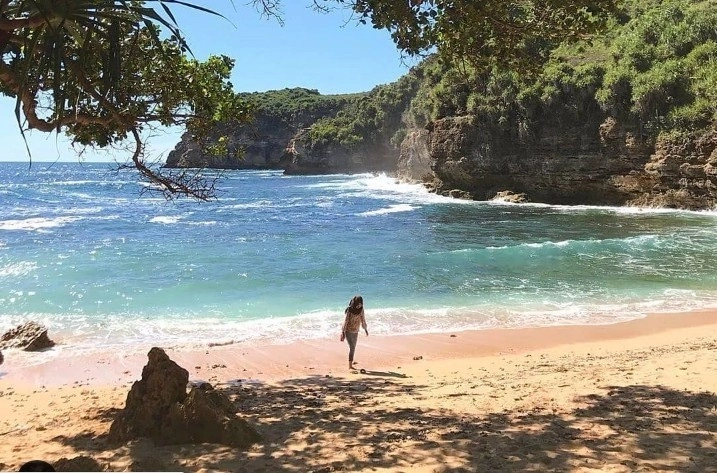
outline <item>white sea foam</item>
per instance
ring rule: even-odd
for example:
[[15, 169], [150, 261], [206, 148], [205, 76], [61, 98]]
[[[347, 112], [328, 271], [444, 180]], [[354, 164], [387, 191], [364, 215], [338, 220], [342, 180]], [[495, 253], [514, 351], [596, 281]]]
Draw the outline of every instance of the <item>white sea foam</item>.
[[[158, 320], [134, 315], [113, 315], [86, 317], [78, 314], [62, 316], [59, 320], [56, 315], [30, 314], [30, 318], [48, 326], [59, 344], [58, 349], [20, 362], [33, 365], [45, 361], [50, 357], [70, 356], [82, 353], [119, 351], [124, 352], [154, 346], [193, 348], [237, 344], [245, 346], [260, 344], [282, 344], [300, 340], [327, 338], [335, 338], [343, 317], [340, 310], [320, 310], [299, 315], [249, 320], [227, 318], [219, 313], [214, 317], [170, 316]], [[504, 304], [424, 309], [387, 307], [372, 308], [366, 313], [371, 333], [377, 335], [448, 333], [467, 330], [504, 329], [531, 327], [578, 325], [604, 325], [642, 318], [651, 313], [674, 313], [707, 308], [717, 308], [717, 294], [667, 290], [663, 297], [645, 301], [588, 304], [567, 302], [508, 306]], [[21, 322], [16, 316], [5, 318], [0, 328], [7, 329]]]
[[575, 240], [566, 240], [557, 242], [550, 241], [535, 243], [526, 243], [519, 245], [531, 248], [540, 248], [549, 246], [560, 247], [566, 247]]
[[82, 215], [95, 214], [103, 212], [104, 208], [99, 206], [93, 207], [76, 207], [62, 208], [58, 210], [58, 213], [76, 215]]
[[29, 261], [23, 261], [21, 262], [13, 263], [0, 267], [0, 278], [5, 277], [11, 277], [24, 276], [34, 271], [37, 267], [37, 263]]
[[217, 211], [219, 212], [223, 212], [226, 210], [235, 210], [265, 208], [274, 206], [273, 202], [269, 200], [256, 200], [258, 201], [246, 202], [246, 203], [227, 205]]
[[103, 184], [116, 185], [116, 181], [107, 181], [85, 180], [72, 180], [62, 181], [59, 180], [49, 183], [54, 186], [73, 186], [96, 185], [101, 185]]
[[590, 211], [595, 211], [619, 214], [691, 214], [709, 217], [717, 217], [717, 210], [689, 210], [665, 208], [654, 208], [623, 206], [619, 207], [615, 206], [581, 205], [562, 205], [530, 202], [526, 203], [519, 203], [509, 202], [501, 199], [473, 202], [480, 205], [485, 205], [513, 207], [544, 208], [561, 212], [570, 213], [582, 213]]
[[197, 222], [187, 222], [188, 225], [195, 226], [208, 226], [217, 225], [218, 222], [216, 221], [201, 221]]
[[[616, 242], [633, 246], [639, 246], [649, 242], [654, 242], [660, 239], [659, 235], [648, 234], [622, 238], [595, 239], [575, 240], [565, 240], [554, 242], [552, 241], [520, 243], [516, 245], [488, 246], [486, 250], [506, 250], [518, 248], [534, 248], [555, 247], [562, 248], [577, 244], [586, 244], [597, 245]], [[470, 249], [454, 250], [456, 251], [474, 251]]]
[[357, 215], [366, 217], [369, 216], [383, 215], [388, 214], [400, 212], [405, 212], [412, 211], [418, 208], [418, 207], [407, 204], [397, 204], [389, 207], [360, 213]]
[[151, 223], [156, 223], [168, 225], [173, 224], [179, 223], [179, 221], [184, 217], [182, 216], [157, 216], [152, 218], [148, 221]]
[[16, 220], [8, 220], [0, 221], [0, 230], [40, 231], [52, 228], [61, 227], [83, 219], [82, 217], [72, 216], [62, 216], [64, 217], [46, 218], [39, 217]]

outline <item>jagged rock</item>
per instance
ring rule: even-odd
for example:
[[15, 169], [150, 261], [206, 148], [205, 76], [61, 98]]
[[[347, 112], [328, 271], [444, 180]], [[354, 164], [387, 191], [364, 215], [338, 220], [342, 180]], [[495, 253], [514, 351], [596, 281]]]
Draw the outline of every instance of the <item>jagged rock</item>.
[[236, 410], [230, 400], [223, 394], [217, 391], [207, 382], [198, 387], [192, 387], [185, 401], [181, 404], [177, 404], [171, 409], [165, 424], [165, 432], [161, 439], [162, 444], [205, 443], [217, 443], [237, 447], [247, 447], [262, 440], [259, 434], [244, 420], [236, 417]]
[[68, 459], [64, 457], [55, 462], [53, 466], [57, 472], [99, 472], [104, 470], [97, 460], [87, 456], [82, 455]]
[[221, 126], [214, 130], [213, 136], [209, 141], [216, 140], [220, 136], [226, 136], [227, 153], [215, 155], [202, 148], [200, 144], [192, 140], [191, 133], [184, 133], [180, 141], [168, 155], [165, 166], [169, 168], [208, 168], [231, 169], [283, 169], [282, 158], [287, 144], [296, 131], [287, 124], [260, 114], [255, 118], [253, 123], [245, 125], [235, 129], [229, 129]]
[[176, 404], [183, 402], [186, 397], [186, 388], [188, 381], [188, 371], [178, 365], [168, 357], [162, 349], [154, 347], [148, 352], [148, 363], [143, 368], [141, 380], [135, 382], [128, 394], [125, 408], [120, 412], [110, 428], [109, 437], [110, 441], [122, 442], [141, 437], [155, 438], [161, 434], [161, 425], [171, 408]]
[[47, 328], [35, 322], [31, 321], [8, 331], [0, 337], [0, 348], [21, 348], [26, 351], [40, 351], [54, 346], [55, 342], [48, 338]]
[[357, 147], [349, 147], [336, 143], [314, 143], [309, 137], [309, 129], [299, 131], [288, 143], [285, 152], [284, 173], [288, 175], [314, 175], [340, 173], [385, 172], [389, 173], [396, 170], [398, 157], [398, 149], [389, 143], [365, 143]]
[[134, 383], [127, 397], [126, 407], [119, 413], [110, 428], [109, 442], [120, 443], [143, 437], [151, 438], [158, 445], [190, 443], [218, 443], [238, 447], [246, 447], [261, 440], [258, 433], [245, 421], [236, 417], [236, 410], [230, 400], [223, 394], [215, 390], [208, 383], [192, 388], [187, 395], [188, 372], [170, 359], [162, 349], [156, 347], [151, 349], [148, 355], [149, 360], [142, 373], [142, 379]]
[[400, 154], [397, 166], [397, 178], [410, 181], [430, 181], [433, 176], [431, 169], [431, 158], [428, 146], [428, 130], [417, 130], [408, 133], [402, 142], [400, 148]]
[[505, 202], [514, 203], [525, 203], [529, 201], [525, 193], [515, 193], [511, 191], [507, 190], [505, 191], [501, 191], [496, 193], [492, 200], [497, 200]]
[[43, 460], [30, 460], [21, 465], [18, 471], [25, 472], [52, 472], [56, 471], [54, 467], [49, 463]]
[[471, 200], [472, 198], [471, 194], [470, 193], [460, 189], [453, 189], [449, 191], [448, 190], [447, 195], [453, 198], [467, 200]]
[[[189, 133], [185, 133], [173, 151], [169, 153], [165, 166], [169, 168], [188, 168], [253, 169], [285, 169], [291, 162], [291, 156], [287, 156], [287, 150], [293, 138], [304, 129], [323, 117], [334, 116], [343, 103], [338, 101], [334, 103], [328, 102], [318, 107], [309, 107], [287, 116], [273, 113], [266, 113], [260, 110], [256, 111], [251, 122], [236, 127], [218, 126], [209, 138], [210, 142], [221, 136], [225, 137], [227, 150], [225, 154], [215, 155], [202, 148]], [[293, 91], [299, 94], [305, 92], [318, 94], [318, 92], [298, 88]], [[293, 165], [291, 169], [301, 169], [301, 166]], [[282, 93], [281, 91], [269, 91], [268, 95], [277, 92]], [[309, 164], [313, 166], [315, 163], [309, 160]]]
[[3, 356], [2, 351], [0, 351], [0, 365], [2, 365], [4, 361], [4, 357]]

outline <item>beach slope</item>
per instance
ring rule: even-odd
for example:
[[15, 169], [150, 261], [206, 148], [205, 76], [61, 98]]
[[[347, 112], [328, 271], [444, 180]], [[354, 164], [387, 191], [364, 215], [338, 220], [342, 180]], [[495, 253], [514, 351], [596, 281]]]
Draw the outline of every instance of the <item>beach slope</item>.
[[190, 371], [190, 380], [208, 380], [235, 401], [241, 415], [257, 428], [265, 441], [245, 451], [212, 444], [157, 447], [144, 438], [116, 447], [108, 445], [107, 434], [115, 413], [122, 408], [132, 380], [139, 379], [146, 352], [121, 357], [92, 357], [67, 363], [66, 371], [56, 365], [13, 370], [9, 354], [0, 371], [0, 470], [15, 470], [28, 459], [43, 459], [53, 463], [62, 458], [88, 455], [109, 471], [406, 471], [472, 471], [509, 472], [541, 471], [610, 472], [665, 471], [696, 472], [717, 471], [717, 311], [650, 316], [645, 319], [609, 326], [544, 328], [396, 337], [360, 338], [358, 355], [366, 374], [344, 371], [345, 345], [327, 340], [274, 347], [215, 347], [200, 351], [168, 351], [169, 356]]

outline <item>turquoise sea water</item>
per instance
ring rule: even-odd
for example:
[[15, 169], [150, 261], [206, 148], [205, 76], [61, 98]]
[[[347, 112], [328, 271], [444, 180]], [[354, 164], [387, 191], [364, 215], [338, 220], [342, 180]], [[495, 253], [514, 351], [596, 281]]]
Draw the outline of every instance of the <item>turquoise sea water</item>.
[[278, 172], [226, 171], [218, 184], [219, 200], [206, 203], [183, 201], [167, 202], [159, 196], [144, 193], [133, 172], [114, 173], [109, 164], [47, 163], [0, 163], [0, 331], [33, 318], [47, 325], [65, 353], [88, 350], [119, 350], [139, 344], [169, 346], [294, 340], [337, 335], [346, 302], [355, 294], [363, 294], [373, 334], [391, 334], [566, 324], [602, 324], [640, 317], [647, 313], [717, 307], [717, 213], [511, 204], [457, 201], [430, 194], [418, 185], [401, 184], [388, 177], [371, 175], [285, 176]]

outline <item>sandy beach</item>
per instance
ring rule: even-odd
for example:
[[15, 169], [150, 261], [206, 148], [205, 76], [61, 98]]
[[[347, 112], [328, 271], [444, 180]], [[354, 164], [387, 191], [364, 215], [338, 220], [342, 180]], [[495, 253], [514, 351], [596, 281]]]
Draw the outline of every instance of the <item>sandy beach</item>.
[[251, 423], [263, 437], [263, 442], [246, 450], [211, 444], [156, 447], [146, 438], [115, 447], [108, 446], [107, 433], [116, 412], [123, 407], [130, 385], [140, 377], [149, 346], [142, 352], [81, 356], [23, 368], [12, 366], [13, 351], [7, 351], [5, 364], [0, 367], [0, 470], [16, 471], [25, 460], [42, 459], [51, 462], [83, 455], [96, 459], [106, 471], [420, 471], [521, 472], [525, 471], [628, 472], [642, 471], [717, 472], [717, 310], [653, 316], [615, 325], [558, 327], [402, 336], [360, 337], [357, 358], [365, 374], [346, 370], [346, 346], [337, 340], [317, 340], [278, 346], [233, 345], [187, 350], [166, 349], [167, 355], [189, 371], [190, 382], [207, 381], [229, 396], [239, 408], [239, 415]]

